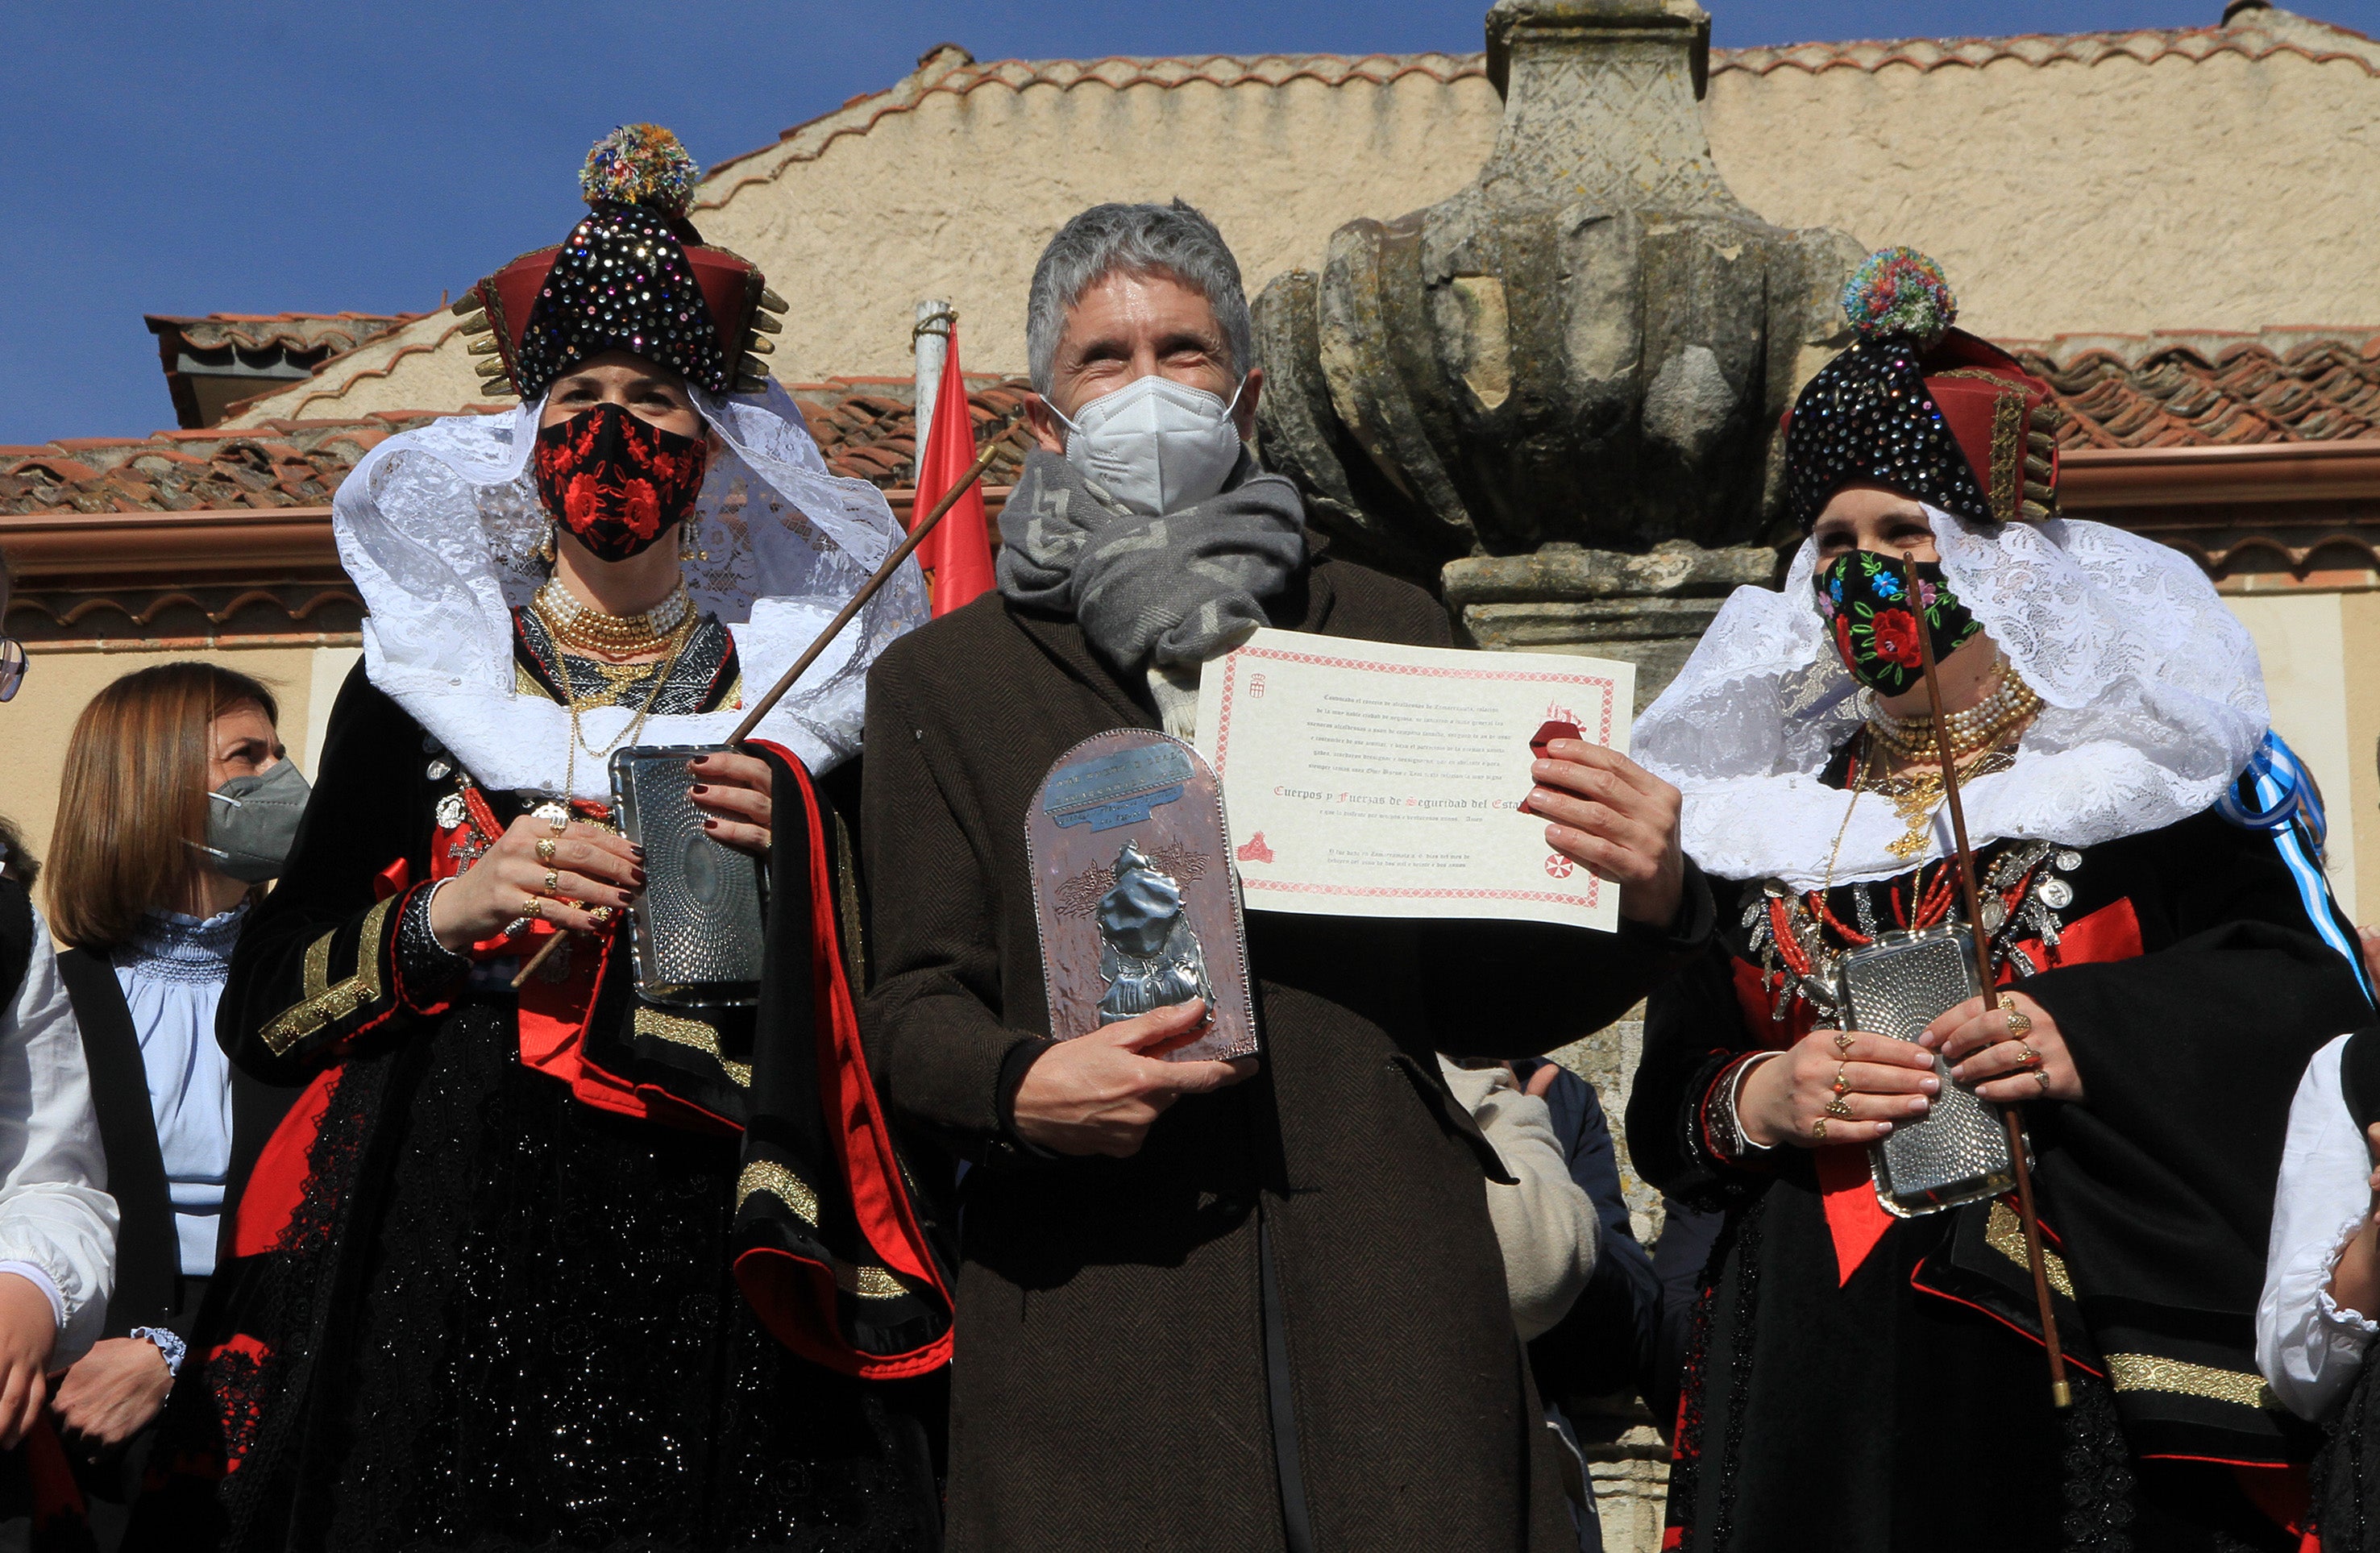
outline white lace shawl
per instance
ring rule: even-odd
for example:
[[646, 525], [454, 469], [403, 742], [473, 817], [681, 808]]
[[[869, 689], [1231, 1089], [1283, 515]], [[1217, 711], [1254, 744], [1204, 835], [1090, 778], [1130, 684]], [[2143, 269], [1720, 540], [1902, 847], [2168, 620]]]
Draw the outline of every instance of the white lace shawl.
[[[2085, 846], [2163, 827], [2207, 808], [2242, 770], [2269, 724], [2255, 645], [2197, 566], [2175, 550], [2106, 525], [2070, 519], [1987, 528], [1928, 506], [1947, 579], [2045, 704], [2007, 771], [1977, 778], [1961, 788], [1972, 844], [2010, 837]], [[1727, 601], [1678, 677], [1637, 722], [1632, 746], [1638, 760], [1682, 790], [1684, 847], [1708, 874], [1730, 880], [1779, 879], [1799, 891], [1819, 887], [1832, 863], [1836, 883], [1892, 878], [1913, 866], [1887, 849], [1907, 831], [1888, 801], [1872, 795], [1856, 802], [1818, 780], [1830, 753], [1860, 725], [1871, 700], [1843, 668], [1815, 602], [1815, 542], [1803, 542], [1781, 590], [1742, 587]], [[1927, 861], [1951, 851], [1949, 816], [1937, 812]]]
[[[391, 437], [367, 454], [339, 488], [333, 511], [340, 557], [370, 613], [362, 629], [366, 673], [488, 788], [548, 795], [563, 790], [572, 736], [568, 710], [547, 698], [516, 694], [511, 611], [525, 605], [548, 571], [536, 555], [550, 524], [527, 467], [541, 405], [523, 405], [509, 414], [453, 417]], [[790, 396], [772, 380], [761, 394], [693, 397], [725, 445], [711, 460], [690, 527], [705, 559], [688, 558], [685, 579], [695, 602], [727, 624], [736, 643], [747, 706], [777, 680], [898, 542], [903, 532], [880, 492], [866, 481], [832, 476]], [[927, 617], [922, 577], [908, 563], [757, 729], [821, 773], [858, 749], [867, 668], [888, 643]], [[721, 743], [744, 714], [730, 710], [649, 717], [636, 739], [645, 745]], [[624, 731], [633, 711], [607, 706], [581, 713], [586, 745], [599, 750]], [[605, 761], [580, 750], [572, 784], [579, 798], [608, 798]]]

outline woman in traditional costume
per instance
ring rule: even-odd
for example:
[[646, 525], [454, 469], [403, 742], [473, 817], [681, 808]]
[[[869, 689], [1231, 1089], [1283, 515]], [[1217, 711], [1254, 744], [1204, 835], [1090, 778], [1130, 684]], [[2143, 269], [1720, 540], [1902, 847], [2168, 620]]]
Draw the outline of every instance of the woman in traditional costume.
[[[2349, 931], [2329, 905], [2304, 795], [2289, 795], [2252, 643], [2196, 567], [2176, 552], [2111, 528], [2057, 516], [2056, 406], [2009, 356], [1953, 328], [1950, 292], [1929, 261], [1902, 249], [1871, 257], [1845, 290], [1859, 339], [1803, 389], [1788, 425], [1784, 501], [1806, 537], [1779, 590], [1740, 588], [1635, 734], [1640, 759], [1683, 790], [1686, 848], [1714, 881], [1725, 942], [1652, 998], [1628, 1127], [1635, 1166], [1666, 1193], [1729, 1215], [1705, 1279], [1681, 1404], [1666, 1546], [1694, 1549], [2281, 1547], [2302, 1495], [2303, 1444], [2254, 1371], [2252, 1320], [2289, 1092], [2313, 1049], [2370, 1014]], [[1937, 1053], [1987, 1101], [2022, 1106], [2074, 1405], [2054, 1409], [2021, 1224], [2008, 1195], [1912, 1218], [1888, 1213], [1871, 1179], [1869, 1146], [1933, 1107]], [[1998, 992], [1947, 1011], [1916, 1045], [1843, 1028], [1838, 962], [1885, 935], [1963, 919], [1918, 634], [1931, 637]]]
[[[516, 260], [457, 304], [494, 388], [520, 394], [514, 413], [451, 418], [382, 443], [348, 476], [334, 509], [342, 561], [368, 604], [363, 663], [333, 709], [314, 795], [286, 871], [240, 941], [223, 1003], [222, 1037], [243, 1070], [303, 1090], [254, 1161], [193, 1368], [172, 1406], [168, 1482], [149, 1496], [135, 1536], [172, 1547], [916, 1548], [934, 1536], [930, 1399], [891, 1382], [936, 1371], [947, 1356], [946, 1300], [874, 1109], [852, 1017], [832, 777], [857, 750], [867, 665], [924, 612], [920, 583], [906, 567], [759, 726], [756, 756], [710, 754], [692, 762], [707, 834], [767, 858], [766, 959], [757, 1007], [648, 997], [625, 929], [645, 870], [611, 815], [607, 757], [624, 746], [717, 746], [898, 541], [899, 527], [873, 487], [829, 475], [795, 405], [747, 353], [783, 309], [748, 262], [703, 244], [685, 217], [697, 170], [666, 130], [632, 125], [597, 146], [582, 179], [592, 210], [562, 244]], [[741, 861], [698, 832], [678, 839], [688, 877]], [[670, 930], [658, 892], [638, 932]]]

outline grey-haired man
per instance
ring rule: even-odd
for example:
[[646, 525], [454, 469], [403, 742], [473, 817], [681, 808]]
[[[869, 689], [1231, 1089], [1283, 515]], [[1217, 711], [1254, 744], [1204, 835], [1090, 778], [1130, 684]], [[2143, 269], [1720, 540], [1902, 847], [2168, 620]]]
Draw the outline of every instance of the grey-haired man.
[[1037, 446], [1002, 517], [1001, 589], [894, 644], [870, 675], [864, 818], [878, 980], [867, 1010], [878, 1076], [896, 1117], [975, 1164], [965, 1178], [948, 1511], [953, 1549], [1575, 1547], [1554, 1456], [1513, 1329], [1480, 1180], [1502, 1168], [1440, 1081], [1435, 1054], [1533, 1054], [1608, 1023], [1708, 930], [1708, 893], [1678, 851], [1676, 794], [1618, 756], [1562, 743], [1534, 771], [1550, 843], [1622, 884], [1621, 934], [1504, 924], [1252, 916], [1247, 936], [1266, 1049], [1262, 1062], [1162, 1062], [1203, 1014], [1196, 1001], [1050, 1042], [1026, 847], [1027, 802], [1055, 757], [1088, 735], [1122, 725], [1192, 733], [1197, 668], [1260, 625], [1387, 641], [1443, 646], [1448, 620], [1426, 592], [1324, 554], [1290, 481], [1262, 472], [1243, 446], [1261, 388], [1239, 269], [1211, 223], [1183, 204], [1097, 206], [1066, 224], [1036, 269], [1028, 321]]

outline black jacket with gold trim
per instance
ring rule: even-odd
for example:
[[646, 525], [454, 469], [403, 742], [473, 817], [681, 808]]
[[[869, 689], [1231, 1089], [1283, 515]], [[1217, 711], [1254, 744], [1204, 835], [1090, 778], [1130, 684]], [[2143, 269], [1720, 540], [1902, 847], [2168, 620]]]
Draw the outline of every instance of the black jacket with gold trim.
[[319, 779], [286, 871], [241, 940], [220, 1010], [219, 1036], [238, 1068], [261, 1081], [303, 1088], [256, 1158], [191, 1363], [200, 1383], [176, 1393], [171, 1472], [220, 1481], [230, 1545], [273, 1518], [305, 1461], [306, 1404], [315, 1356], [338, 1351], [339, 1307], [370, 1254], [373, 1204], [432, 1029], [459, 1001], [514, 1002], [522, 1064], [543, 1071], [589, 1106], [666, 1126], [741, 1134], [733, 1255], [736, 1281], [768, 1329], [802, 1357], [863, 1378], [892, 1379], [931, 1372], [948, 1360], [949, 1318], [942, 1270], [879, 1113], [859, 1047], [852, 989], [857, 978], [856, 894], [836, 796], [856, 785], [856, 768], [819, 784], [780, 750], [756, 746], [774, 768], [774, 845], [766, 868], [766, 972], [756, 1009], [660, 1009], [637, 995], [625, 918], [608, 940], [574, 940], [516, 996], [509, 984], [542, 937], [480, 945], [466, 977], [401, 926], [436, 881], [469, 866], [525, 807], [518, 796], [482, 790], [358, 667], [334, 706]]
[[[2093, 1389], [2119, 1460], [2224, 1463], [2252, 1471], [2303, 1461], [2309, 1443], [2265, 1392], [2253, 1363], [2252, 1321], [2290, 1093], [2311, 1052], [2371, 1013], [2307, 835], [2237, 827], [2211, 810], [2172, 826], [2082, 849], [2003, 841], [1978, 858], [2003, 982], [2026, 991], [2058, 1021], [2089, 1098], [2025, 1106], [2060, 1338], [2080, 1387]], [[1689, 1360], [1670, 1514], [1683, 1547], [1704, 1547], [1717, 1526], [1755, 1521], [1823, 1456], [1830, 1474], [1850, 1471], [1831, 1450], [1847, 1411], [1887, 1437], [1937, 1408], [1974, 1414], [1985, 1401], [1939, 1378], [1959, 1369], [1909, 1334], [1959, 1308], [1978, 1316], [1973, 1384], [2011, 1388], [2019, 1407], [2047, 1392], [2042, 1362], [1992, 1333], [2039, 1342], [2040, 1328], [2019, 1221], [2005, 1199], [1910, 1219], [1878, 1210], [1864, 1149], [1790, 1147], [1736, 1159], [1716, 1098], [1754, 1053], [1785, 1048], [1832, 1018], [1795, 992], [1791, 972], [1814, 938], [1840, 952], [1842, 928], [1811, 922], [1794, 897], [1742, 881], [1715, 885], [1726, 942], [1653, 997], [1627, 1124], [1633, 1159], [1647, 1181], [1684, 1201], [1730, 1213], [1707, 1279], [1701, 1340]], [[1913, 901], [1950, 891], [1938, 864], [1918, 874], [1828, 895], [1834, 924], [1903, 927]], [[1886, 1478], [1841, 1485], [1878, 1520], [1931, 1494], [1881, 1465]], [[1942, 1444], [1912, 1438], [1903, 1449], [1921, 1456]]]

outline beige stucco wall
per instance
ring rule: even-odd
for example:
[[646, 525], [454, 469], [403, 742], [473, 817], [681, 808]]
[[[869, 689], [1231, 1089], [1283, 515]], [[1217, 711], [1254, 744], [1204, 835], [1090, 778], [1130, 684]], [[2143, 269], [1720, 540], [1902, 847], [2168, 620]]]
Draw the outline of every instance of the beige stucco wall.
[[1214, 218], [1233, 246], [1251, 295], [1285, 268], [1320, 265], [1330, 231], [1359, 215], [1390, 216], [1447, 197], [1470, 180], [1493, 141], [1501, 104], [1483, 78], [1443, 83], [1413, 74], [1390, 83], [1137, 86], [981, 86], [965, 95], [929, 95], [912, 112], [881, 119], [868, 135], [836, 140], [815, 161], [789, 163], [771, 182], [742, 184], [720, 209], [699, 214], [705, 236], [762, 263], [794, 308], [776, 361], [779, 377], [909, 371], [915, 301], [930, 296], [952, 299], [961, 313], [963, 359], [975, 370], [1021, 370], [1025, 362], [1025, 300], [1033, 265], [1047, 239], [1068, 216], [1097, 201], [1185, 199]]
[[2329, 830], [2327, 873], [2341, 907], [2354, 919], [2364, 903], [2380, 905], [2380, 845], [2359, 849], [2358, 832], [2380, 833], [2380, 821], [2362, 792], [2372, 785], [2371, 741], [2357, 745], [2350, 732], [2350, 689], [2357, 661], [2349, 656], [2349, 615], [2371, 602], [2374, 595], [2309, 592], [2226, 599], [2255, 640], [2265, 680], [2273, 726], [2311, 770], [2324, 795]]
[[2217, 55], [2197, 63], [2174, 55], [2148, 65], [2122, 55], [2090, 65], [2002, 60], [1979, 68], [1729, 72], [1715, 75], [1705, 110], [1716, 161], [1739, 195], [1770, 221], [1842, 228], [1873, 248], [1906, 242], [1940, 259], [1962, 301], [1961, 324], [1996, 339], [2165, 328], [2248, 330], [2277, 324], [2368, 324], [2380, 321], [2380, 266], [2349, 258], [2380, 249], [2380, 84], [2359, 61]]
[[[2347, 784], [2342, 794], [2324, 779], [2333, 821], [2343, 808], [2363, 820], [2367, 835], [2380, 831], [2380, 593], [2363, 592], [2341, 595], [2342, 697], [2345, 710], [2343, 738], [2347, 755]], [[2380, 843], [2365, 848], [2358, 858], [2360, 921], [2380, 920]]]
[[[2380, 322], [2380, 266], [2341, 261], [2380, 246], [2380, 46], [2269, 11], [2266, 31], [2342, 57], [2112, 55], [2093, 64], [2005, 57], [1982, 66], [1716, 69], [1704, 110], [1717, 163], [1749, 206], [1780, 224], [1842, 227], [1868, 244], [1912, 243], [1943, 260], [1965, 303], [1965, 323], [1994, 336]], [[1056, 224], [1092, 201], [1184, 197], [1214, 215], [1238, 251], [1252, 293], [1284, 268], [1318, 265], [1332, 230], [1355, 216], [1391, 217], [1437, 201], [1467, 182], [1492, 146], [1502, 103], [1468, 61], [1437, 58], [1393, 79], [1181, 80], [1119, 85], [1074, 65], [1000, 67], [964, 93], [934, 89], [945, 61], [713, 174], [695, 212], [707, 237], [758, 261], [794, 307], [771, 367], [782, 380], [909, 372], [914, 303], [943, 296], [961, 309], [963, 358], [976, 370], [1023, 370], [1023, 305], [1034, 259]], [[464, 338], [442, 313], [376, 342], [235, 421], [457, 406], [480, 397]], [[509, 254], [457, 255], [457, 274], [491, 271]], [[1265, 63], [1210, 60], [1196, 72], [1225, 75]]]
[[47, 857], [68, 735], [84, 705], [112, 680], [156, 663], [194, 659], [219, 662], [261, 680], [276, 695], [281, 713], [278, 728], [284, 742], [310, 778], [317, 768], [324, 722], [338, 687], [359, 651], [351, 648], [264, 648], [173, 652], [138, 651], [106, 652], [46, 649], [33, 647], [28, 674], [19, 694], [0, 709], [0, 733], [11, 752], [0, 782], [0, 810], [19, 824], [35, 856]]

